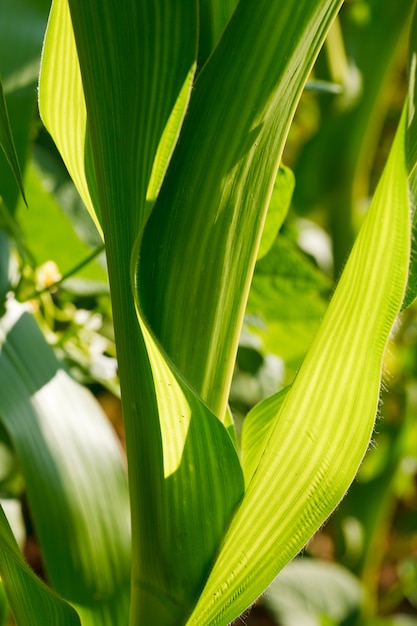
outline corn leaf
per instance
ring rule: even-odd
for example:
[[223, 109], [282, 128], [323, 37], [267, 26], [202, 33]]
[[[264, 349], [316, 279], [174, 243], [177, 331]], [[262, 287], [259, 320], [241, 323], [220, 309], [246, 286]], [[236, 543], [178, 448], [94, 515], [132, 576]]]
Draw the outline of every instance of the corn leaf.
[[410, 232], [405, 143], [405, 110], [391, 152], [371, 206], [320, 329], [299, 373], [281, 405], [278, 401], [267, 401], [272, 410], [278, 409], [267, 443], [255, 471], [250, 466], [246, 476], [252, 476], [243, 500], [231, 524], [207, 584], [189, 621], [189, 625], [226, 624], [248, 606], [272, 580], [275, 575], [302, 547], [340, 501], [354, 477], [369, 443], [377, 409], [383, 355], [390, 331], [401, 305], [407, 279], [410, 241]]
[[39, 626], [39, 624], [53, 624], [57, 626], [81, 626], [78, 615], [74, 610], [47, 587], [31, 570], [24, 560], [13, 536], [2, 508], [0, 506], [0, 572], [9, 602], [13, 611], [17, 626]]
[[271, 248], [275, 240], [287, 214], [289, 209], [295, 184], [295, 179], [293, 173], [288, 167], [282, 166], [279, 169], [272, 193], [260, 244], [257, 257], [258, 260], [267, 254]]
[[31, 316], [13, 302], [0, 324], [0, 378], [3, 391], [0, 398], [0, 417], [13, 443], [25, 481], [28, 499], [38, 537], [42, 548], [47, 574], [54, 589], [77, 608], [84, 626], [98, 626], [111, 623], [127, 623], [129, 609], [130, 565], [130, 523], [126, 474], [121, 452], [114, 435], [100, 409], [88, 391], [78, 385], [59, 366], [52, 351]]
[[199, 10], [200, 24], [199, 43], [198, 66], [201, 69], [216, 46], [221, 35], [237, 4], [238, 0], [199, 0]]
[[[168, 9], [161, 1], [151, 10], [146, 2], [115, 7], [107, 2], [99, 10], [75, 0], [69, 3], [81, 69], [89, 127], [85, 134], [85, 154], [95, 161], [91, 169], [78, 144], [75, 169], [84, 168], [90, 189], [96, 184], [108, 257], [130, 464], [133, 528], [138, 524], [141, 532], [134, 536], [132, 624], [150, 617], [168, 625], [184, 618], [197, 598], [229, 518], [242, 494], [241, 471], [229, 437], [210, 409], [224, 419], [230, 377], [251, 274], [283, 144], [302, 87], [340, 2], [301, 3], [294, 20], [293, 7], [279, 7], [275, 4], [240, 2], [218, 45], [195, 84], [181, 136], [146, 230], [142, 233], [156, 191], [148, 195], [155, 157], [172, 111], [193, 69], [197, 37], [195, 13], [184, 2]], [[45, 85], [54, 90], [66, 75], [51, 62], [53, 46], [67, 41], [68, 19], [60, 39], [52, 28], [48, 33], [40, 88], [41, 106], [46, 124], [57, 138], [65, 122], [54, 123], [62, 114], [56, 101], [47, 111]], [[137, 271], [139, 328], [131, 292], [131, 254], [140, 253]], [[169, 544], [154, 533], [155, 527], [164, 528], [169, 518], [169, 532], [182, 539]], [[209, 526], [196, 523], [204, 513], [216, 508], [217, 521]], [[243, 68], [238, 58], [253, 56], [253, 62]], [[201, 393], [208, 407], [192, 392], [191, 385]], [[255, 194], [249, 194], [245, 185], [255, 183]], [[170, 449], [176, 435], [180, 450]], [[224, 490], [210, 488], [224, 480]], [[93, 169], [97, 182], [89, 183]], [[231, 332], [226, 321], [233, 319]], [[177, 576], [178, 562], [184, 565]], [[207, 257], [209, 273], [203, 265]]]
[[[132, 623], [149, 620], [166, 624], [183, 622], [197, 598], [227, 522], [243, 490], [243, 480], [232, 442], [220, 423], [189, 389], [160, 355], [144, 325], [143, 331], [154, 368], [152, 372], [139, 326], [131, 290], [130, 258], [136, 238], [151, 207], [170, 156], [186, 106], [196, 63], [196, 13], [185, 2], [168, 9], [162, 1], [151, 9], [148, 3], [124, 3], [124, 10], [110, 3], [96, 11], [82, 3], [71, 2], [71, 8], [82, 72], [89, 77], [85, 95], [87, 110], [91, 110], [90, 144], [101, 202], [100, 210], [106, 242], [113, 296], [116, 336], [119, 342], [119, 361], [127, 436], [130, 447], [130, 476], [134, 528], [140, 528], [142, 534], [134, 536]], [[54, 87], [58, 68], [48, 64], [53, 49], [67, 39], [58, 36], [70, 26], [60, 18], [60, 28], [49, 29], [45, 49], [50, 51], [43, 66], [40, 93], [43, 116], [51, 131], [66, 127], [57, 103], [50, 109], [44, 103]], [[107, 84], [112, 104], [112, 125], [102, 125], [98, 120], [108, 118], [109, 104], [100, 91]], [[223, 464], [209, 453], [211, 445], [222, 452]], [[167, 420], [173, 431], [160, 427], [158, 411]], [[85, 167], [77, 152], [76, 167]], [[102, 36], [91, 40], [92, 28]], [[86, 170], [86, 181], [92, 171]]]
[[177, 368], [219, 418], [224, 420], [239, 336], [259, 242], [284, 143], [295, 107], [328, 27], [341, 2], [335, 1], [298, 2], [295, 11], [292, 3], [256, 2], [242, 0], [238, 5], [217, 46], [197, 78], [178, 144], [156, 203], [143, 234], [138, 265], [138, 297], [143, 316]]
[[26, 203], [25, 193], [24, 193], [22, 177], [19, 162], [14, 144], [11, 130], [8, 115], [6, 103], [4, 95], [3, 86], [0, 79], [0, 145], [9, 164], [12, 173], [22, 196]]
[[407, 160], [409, 175], [410, 190], [413, 201], [412, 204], [413, 215], [412, 238], [412, 246], [410, 262], [410, 268], [407, 289], [403, 304], [403, 309], [407, 308], [417, 297], [417, 246], [416, 242], [417, 230], [417, 213], [416, 209], [417, 195], [417, 112], [416, 108], [417, 104], [417, 7], [415, 6], [410, 35], [409, 44], [409, 51], [408, 112], [407, 153]]
[[[86, 111], [76, 47], [71, 26], [71, 19], [67, 2], [63, 0], [52, 3], [43, 49], [41, 71], [39, 79], [39, 109], [43, 121], [53, 138], [69, 172], [98, 230], [102, 236], [100, 211], [94, 175], [87, 180], [85, 168], [92, 168], [91, 156], [87, 131]], [[59, 117], [54, 114], [56, 110], [63, 112]]]
[[[36, 85], [38, 77], [40, 54], [51, 0], [2, 0], [1, 7], [0, 32], [0, 68], [12, 132], [18, 160], [22, 172], [28, 155], [36, 103]], [[9, 167], [6, 159], [0, 151], [0, 194], [12, 214], [20, 193], [13, 177], [9, 176]], [[26, 15], [28, 21], [21, 16]], [[30, 23], [30, 30], [26, 27]]]

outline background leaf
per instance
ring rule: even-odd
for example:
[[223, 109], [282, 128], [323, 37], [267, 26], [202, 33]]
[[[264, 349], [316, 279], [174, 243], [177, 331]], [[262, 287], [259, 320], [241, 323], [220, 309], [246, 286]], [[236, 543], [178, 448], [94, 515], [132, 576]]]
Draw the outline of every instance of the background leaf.
[[78, 616], [72, 608], [57, 596], [36, 576], [25, 562], [17, 545], [1, 507], [0, 508], [0, 569], [3, 583], [18, 626], [38, 626], [40, 621], [45, 624], [53, 624], [57, 626], [80, 626], [80, 621]]
[[391, 328], [402, 302], [408, 270], [409, 250], [409, 217], [407, 179], [405, 164], [405, 116], [404, 114], [383, 176], [350, 257], [318, 333], [297, 376], [280, 409], [262, 457], [230, 526], [210, 577], [188, 624], [225, 624], [252, 602], [280, 569], [295, 555], [341, 500], [353, 478], [366, 451], [373, 428], [377, 406], [383, 354]]
[[0, 417], [13, 443], [24, 476], [30, 508], [43, 552], [47, 574], [54, 588], [77, 608], [82, 618], [82, 626], [127, 622], [129, 608], [130, 550], [129, 507], [125, 469], [119, 446], [101, 410], [90, 394], [62, 370], [34, 321], [24, 309], [12, 302], [0, 325], [0, 379], [3, 388], [9, 391], [0, 398]]
[[6, 103], [4, 95], [2, 82], [0, 80], [0, 145], [9, 164], [12, 173], [22, 196], [26, 202], [21, 173], [16, 151], [14, 144], [8, 116]]
[[268, 607], [282, 626], [321, 626], [325, 617], [330, 618], [330, 623], [338, 624], [345, 623], [359, 614], [363, 592], [360, 581], [347, 570], [336, 564], [310, 559], [298, 558], [287, 565], [269, 587], [266, 596]]

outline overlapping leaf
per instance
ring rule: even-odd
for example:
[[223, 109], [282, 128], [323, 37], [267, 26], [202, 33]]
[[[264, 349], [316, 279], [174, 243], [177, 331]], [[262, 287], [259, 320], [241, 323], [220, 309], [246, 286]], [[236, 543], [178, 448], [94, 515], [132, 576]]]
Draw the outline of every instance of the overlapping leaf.
[[401, 305], [407, 279], [410, 242], [410, 226], [405, 149], [405, 131], [406, 117], [404, 113], [385, 171], [348, 262], [317, 336], [298, 375], [283, 402], [267, 400], [266, 412], [277, 410], [267, 443], [254, 471], [252, 454], [247, 456], [251, 464], [247, 470], [250, 481], [243, 500], [232, 522], [215, 565], [197, 606], [189, 621], [189, 625], [226, 624], [253, 601], [286, 563], [294, 556], [340, 501], [353, 478], [367, 448], [374, 424], [379, 394], [383, 354], [392, 325]]
[[2, 581], [5, 586], [9, 602], [12, 608], [16, 622], [20, 626], [39, 626], [40, 621], [44, 624], [53, 624], [57, 626], [82, 626], [77, 613], [36, 577], [24, 560], [13, 536], [2, 508], [0, 508], [0, 569]]
[[[157, 199], [158, 189], [174, 146], [186, 104], [195, 60], [196, 15], [185, 2], [169, 8], [160, 0], [151, 10], [147, 2], [102, 5], [100, 9], [72, 0], [70, 4], [83, 80], [87, 113], [74, 147], [60, 146], [72, 156], [79, 184], [95, 188], [107, 247], [129, 452], [134, 531], [134, 549], [132, 625], [152, 620], [171, 625], [185, 620], [197, 598], [229, 518], [241, 495], [241, 476], [237, 458], [226, 433], [211, 411], [224, 419], [239, 332], [260, 237], [284, 141], [298, 98], [327, 30], [341, 3], [335, 0], [281, 4], [242, 0], [195, 84], [180, 140]], [[384, 227], [383, 235], [396, 231], [398, 256], [386, 271], [368, 225], [348, 274], [311, 355], [284, 403], [286, 418], [272, 428], [264, 454], [251, 461], [258, 469], [248, 472], [248, 488], [190, 624], [224, 624], [248, 605], [331, 511], [350, 481], [367, 445], [377, 399], [382, 349], [403, 289], [407, 236], [406, 212], [397, 210], [401, 228]], [[66, 75], [79, 79], [68, 17], [60, 17], [48, 34], [40, 104], [60, 80], [65, 81], [61, 93], [69, 93]], [[354, 448], [356, 454], [341, 472], [342, 438], [359, 430], [346, 428], [362, 402], [369, 417]], [[283, 470], [300, 458], [299, 445], [316, 445], [321, 421], [327, 443], [337, 422], [335, 442], [325, 450], [320, 445], [291, 481]], [[400, 204], [407, 201], [402, 184], [402, 134], [375, 206], [386, 208], [381, 196], [400, 180]], [[83, 104], [80, 97], [72, 110], [61, 116], [57, 99], [42, 114], [57, 140]], [[337, 397], [318, 378], [349, 382], [339, 369], [347, 359], [355, 391], [352, 402]], [[356, 362], [358, 347], [352, 330], [369, 320], [370, 363]], [[365, 265], [369, 274], [358, 271], [370, 240], [383, 280]], [[344, 345], [334, 343], [336, 320], [347, 305], [348, 311], [343, 329], [348, 337]], [[381, 285], [389, 283], [393, 290], [375, 314], [372, 298], [381, 299]], [[325, 500], [316, 487], [332, 464]], [[275, 519], [277, 481], [280, 486], [284, 514]], [[57, 46], [62, 65], [70, 64], [68, 75], [50, 61]], [[265, 567], [266, 556], [280, 539], [282, 549]], [[367, 377], [374, 392], [365, 398], [360, 383]], [[132, 292], [132, 271], [137, 281], [138, 299], [135, 304]], [[352, 287], [360, 288], [357, 299], [345, 300]], [[311, 430], [300, 421], [307, 411]], [[156, 204], [143, 233], [142, 230], [156, 197]], [[298, 516], [302, 502], [309, 516]], [[154, 158], [163, 155], [155, 171]], [[62, 51], [72, 46], [71, 56]], [[353, 342], [353, 356], [347, 353]]]
[[144, 231], [138, 268], [139, 299], [144, 316], [179, 370], [220, 418], [224, 419], [240, 330], [260, 238], [285, 139], [295, 107], [328, 27], [341, 3], [329, 1], [297, 3], [296, 11], [291, 3], [258, 2], [255, 9], [253, 3], [243, 0], [238, 5], [218, 45], [198, 77], [178, 145], [156, 204]]
[[26, 202], [23, 186], [23, 184], [20, 167], [16, 151], [14, 144], [8, 116], [6, 103], [2, 84], [0, 80], [0, 145], [9, 164], [17, 185]]
[[[130, 258], [135, 241], [157, 193], [163, 173], [170, 156], [186, 106], [195, 65], [196, 41], [196, 14], [186, 2], [170, 8], [163, 1], [151, 8], [148, 3], [125, 2], [122, 10], [110, 3], [96, 11], [82, 3], [72, 2], [71, 7], [82, 71], [85, 76], [87, 109], [91, 114], [90, 143], [101, 203], [102, 224], [105, 235], [113, 295], [114, 313], [129, 454], [133, 518], [136, 532], [134, 540], [132, 623], [152, 620], [166, 624], [183, 621], [195, 602], [228, 519], [243, 490], [242, 476], [233, 445], [220, 423], [176, 375], [160, 354], [150, 335], [144, 331], [153, 366], [152, 372], [140, 331], [131, 289]], [[42, 108], [42, 102], [53, 89], [56, 69], [45, 63], [41, 83], [41, 110], [52, 132], [65, 133], [65, 122], [56, 102], [51, 109]], [[61, 17], [59, 23], [49, 30], [46, 51], [62, 45], [57, 33], [69, 26]], [[209, 452], [211, 447], [223, 451], [224, 464], [219, 464]], [[105, 84], [111, 104], [112, 124], [107, 126], [101, 123], [109, 117], [109, 101], [101, 92]], [[101, 36], [92, 41], [89, 34], [95, 28]]]
[[[0, 321], [0, 378], [3, 391], [0, 400], [0, 417], [13, 443], [24, 476], [30, 507], [43, 553], [46, 570], [53, 587], [78, 609], [83, 626], [127, 622], [129, 611], [130, 569], [130, 523], [126, 473], [120, 449], [106, 419], [90, 394], [71, 379], [59, 366], [52, 351], [31, 316], [15, 304]], [[23, 567], [18, 562], [13, 565], [16, 575], [16, 588], [9, 590], [13, 607], [20, 602], [24, 611], [30, 609], [30, 592], [16, 599], [20, 577], [16, 572]], [[42, 586], [37, 592], [34, 577], [29, 580], [34, 598], [39, 594], [45, 595]], [[35, 623], [22, 618], [18, 626]]]

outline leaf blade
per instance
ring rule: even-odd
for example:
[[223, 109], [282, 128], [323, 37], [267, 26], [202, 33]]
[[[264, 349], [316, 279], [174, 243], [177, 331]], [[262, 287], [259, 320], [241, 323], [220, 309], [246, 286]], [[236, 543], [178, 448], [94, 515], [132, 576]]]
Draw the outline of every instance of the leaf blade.
[[[385, 170], [370, 209], [319, 332], [294, 383], [279, 411], [266, 447], [240, 506], [232, 522], [220, 553], [201, 598], [188, 624], [222, 624], [232, 619], [253, 601], [284, 564], [294, 556], [340, 501], [353, 478], [367, 448], [372, 431], [377, 407], [383, 352], [393, 323], [401, 305], [407, 279], [410, 235], [407, 177], [405, 165], [405, 114], [404, 114]], [[230, 571], [225, 581], [224, 570]]]
[[42, 549], [47, 573], [55, 589], [76, 607], [84, 623], [105, 624], [110, 620], [127, 622], [129, 607], [130, 557], [129, 508], [126, 474], [119, 447], [109, 426], [91, 395], [60, 369], [52, 351], [34, 321], [23, 307], [11, 304], [0, 325], [0, 375], [2, 383], [9, 391], [0, 398], [0, 416], [16, 450], [25, 480], [29, 504]]

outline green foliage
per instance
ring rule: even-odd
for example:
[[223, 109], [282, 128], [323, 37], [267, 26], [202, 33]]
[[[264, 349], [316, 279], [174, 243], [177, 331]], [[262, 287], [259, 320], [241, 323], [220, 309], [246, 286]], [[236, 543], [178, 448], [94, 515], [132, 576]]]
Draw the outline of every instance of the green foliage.
[[[174, 2], [53, 0], [46, 27], [48, 3], [32, 0], [9, 1], [2, 7], [9, 28], [0, 27], [0, 63], [6, 94], [0, 109], [0, 141], [7, 165], [0, 164], [0, 284], [4, 313], [0, 321], [0, 416], [6, 449], [20, 469], [2, 483], [6, 497], [25, 498], [41, 551], [49, 587], [38, 579], [21, 556], [4, 515], [0, 519], [0, 573], [17, 625], [42, 624], [201, 626], [226, 625], [247, 609], [310, 539], [340, 503], [360, 467], [374, 429], [386, 349], [398, 312], [416, 297], [414, 270], [409, 273], [415, 148], [415, 36], [412, 28], [408, 98], [398, 103], [395, 137], [353, 247], [358, 187], [367, 191], [370, 177], [362, 166], [380, 128], [382, 87], [414, 3], [402, 0], [396, 6], [376, 0], [351, 3], [340, 0]], [[269, 606], [282, 623], [336, 623], [377, 617], [358, 580], [368, 575], [369, 547], [356, 563], [355, 577], [342, 568], [295, 562], [272, 585]], [[331, 232], [336, 283], [299, 245], [298, 212], [306, 216], [308, 206], [322, 212], [317, 221]], [[383, 479], [403, 461], [407, 449], [398, 444], [379, 474], [367, 456], [358, 480], [375, 479], [374, 504], [361, 518], [368, 541], [381, 524]], [[78, 381], [121, 392], [128, 475], [120, 445], [95, 399]], [[254, 407], [249, 397], [238, 406], [247, 416], [234, 426], [232, 383], [242, 376], [262, 390]], [[307, 100], [322, 129], [305, 146], [291, 136]], [[39, 82], [39, 118], [33, 127], [33, 67], [39, 68], [40, 45], [46, 28]], [[271, 353], [282, 360], [282, 377], [273, 379], [271, 396], [264, 398]], [[335, 607], [313, 590], [313, 578], [339, 599]], [[281, 160], [294, 143], [302, 156], [293, 159], [294, 174]], [[355, 67], [344, 52], [345, 41], [358, 49]], [[16, 32], [19, 52], [14, 60], [9, 53], [11, 32]], [[317, 598], [303, 608], [299, 586]], [[294, 605], [286, 609], [281, 597], [294, 588]], [[406, 420], [397, 441], [415, 432]], [[114, 363], [117, 349], [118, 377], [104, 371]], [[36, 26], [27, 42], [23, 34], [31, 19]], [[363, 503], [354, 484], [348, 498]], [[343, 522], [343, 502], [333, 519]], [[99, 254], [105, 248], [107, 273]], [[90, 216], [80, 212], [80, 197]]]

